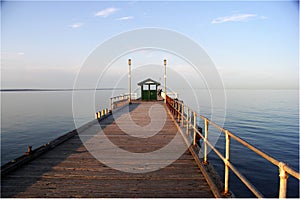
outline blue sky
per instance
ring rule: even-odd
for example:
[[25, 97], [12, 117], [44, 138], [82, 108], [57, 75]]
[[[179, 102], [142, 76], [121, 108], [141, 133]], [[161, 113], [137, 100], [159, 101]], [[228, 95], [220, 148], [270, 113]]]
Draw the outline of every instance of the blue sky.
[[2, 3], [1, 10], [2, 30], [2, 36], [1, 82], [2, 88], [72, 88], [76, 75], [84, 61], [93, 50], [100, 44], [113, 36], [136, 28], [155, 27], [170, 29], [185, 35], [199, 44], [206, 52], [213, 61], [221, 76], [226, 88], [298, 88], [299, 80], [299, 4], [295, 1], [268, 1], [264, 2], [256, 1], [252, 2], [238, 1], [233, 2], [221, 1], [162, 2], [158, 1], [136, 2], [124, 2], [107, 1], [87, 2], [69, 1], [63, 2], [23, 1], [8, 1]]

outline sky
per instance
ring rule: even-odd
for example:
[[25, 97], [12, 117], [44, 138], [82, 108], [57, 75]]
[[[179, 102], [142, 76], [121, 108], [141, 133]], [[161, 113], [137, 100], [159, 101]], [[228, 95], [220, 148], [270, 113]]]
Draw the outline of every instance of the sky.
[[[86, 2], [79, 1], [1, 1], [1, 88], [73, 88], [76, 77], [82, 66], [93, 51], [104, 42], [122, 33], [141, 28], [153, 27], [175, 31], [189, 38], [199, 45], [207, 54], [214, 64], [226, 88], [283, 89], [294, 89], [299, 87], [299, 5], [297, 1], [190, 1], [93, 1]], [[181, 59], [166, 54], [161, 55], [156, 51], [146, 53], [148, 58], [131, 55], [133, 62], [145, 65], [162, 62], [162, 57], [168, 57], [168, 63], [169, 71], [178, 70], [182, 73], [186, 73], [185, 79], [193, 73]], [[126, 73], [127, 63], [120, 62], [115, 70], [111, 70], [110, 78], [123, 78], [124, 74], [118, 73], [119, 68]], [[176, 77], [169, 73], [168, 81], [176, 81]], [[163, 70], [155, 79], [162, 82]], [[124, 55], [122, 60], [125, 62], [128, 57]], [[107, 83], [104, 87], [110, 87]]]

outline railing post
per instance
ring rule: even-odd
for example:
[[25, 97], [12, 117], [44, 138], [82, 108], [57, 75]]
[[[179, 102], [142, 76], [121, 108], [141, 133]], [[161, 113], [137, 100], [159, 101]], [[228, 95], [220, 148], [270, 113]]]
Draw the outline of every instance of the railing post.
[[186, 110], [187, 108], [186, 117], [186, 134], [189, 135], [189, 109], [187, 106]]
[[204, 121], [205, 125], [204, 130], [205, 128], [205, 132], [204, 147], [204, 164], [207, 164], [208, 163], [207, 158], [207, 150], [208, 152], [207, 147], [207, 143], [206, 143], [208, 139], [208, 121], [205, 117]]
[[182, 102], [181, 112], [182, 121], [181, 119], [182, 124], [182, 127], [184, 127], [184, 104]]
[[112, 97], [111, 99], [110, 97], [110, 109], [112, 112], [113, 108]]
[[173, 113], [176, 118], [176, 101], [174, 99], [174, 105], [173, 110], [174, 112]]
[[177, 118], [178, 116], [177, 120], [178, 119], [177, 121], [180, 125], [180, 118], [181, 120], [180, 113], [180, 109], [181, 107], [179, 102], [177, 102]]
[[279, 190], [279, 198], [286, 198], [287, 182], [288, 175], [284, 169], [284, 167], [286, 164], [282, 162], [280, 162], [278, 166], [279, 168], [280, 185]]
[[229, 168], [230, 152], [230, 137], [228, 133], [228, 130], [225, 131], [226, 140], [225, 157], [225, 174], [224, 191], [224, 195], [228, 194], [229, 190]]
[[173, 100], [173, 114], [175, 117], [176, 104], [175, 100]]
[[193, 140], [193, 144], [195, 147], [196, 143], [196, 132], [197, 134], [196, 129], [196, 118], [197, 120], [196, 116], [196, 112], [194, 110], [193, 114], [194, 120], [194, 126], [193, 124], [194, 128]]

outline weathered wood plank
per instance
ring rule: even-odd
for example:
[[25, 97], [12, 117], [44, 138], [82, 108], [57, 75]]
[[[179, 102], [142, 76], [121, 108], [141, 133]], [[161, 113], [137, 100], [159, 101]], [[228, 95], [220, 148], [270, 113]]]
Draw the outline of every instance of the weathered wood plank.
[[[79, 136], [75, 135], [70, 139], [52, 149], [33, 161], [28, 163], [17, 170], [9, 173], [1, 179], [1, 197], [214, 197], [203, 175], [188, 150], [183, 153], [180, 158], [168, 166], [156, 171], [145, 173], [128, 173], [113, 169], [102, 163], [93, 157], [82, 143]], [[141, 133], [133, 127], [128, 135], [119, 128], [118, 124], [121, 124], [128, 128], [132, 127], [126, 123], [129, 114], [126, 115], [120, 115], [114, 118], [110, 116], [100, 122], [100, 124], [96, 122], [88, 126], [82, 135], [94, 134], [93, 138], [100, 142], [106, 136], [113, 143], [125, 150], [137, 153], [145, 153], [157, 150], [163, 147], [173, 139], [177, 131], [177, 129], [172, 120], [168, 114], [162, 129], [156, 134], [148, 138], [140, 138], [134, 136]], [[160, 123], [159, 115], [156, 115], [155, 119], [151, 122], [148, 112], [152, 105], [161, 102], [150, 102], [142, 103], [138, 101], [132, 105], [130, 115], [133, 121], [141, 127], [144, 127], [151, 123]], [[142, 158], [138, 160], [133, 157], [127, 159], [117, 163], [119, 167], [125, 169], [131, 165], [139, 165]], [[149, 160], [147, 167], [161, 165], [167, 159], [161, 158], [151, 158], [145, 157], [145, 160]], [[115, 161], [119, 158], [108, 148], [103, 148], [102, 152], [107, 154], [111, 157], [110, 161]], [[99, 135], [96, 131], [100, 127], [96, 125], [102, 125], [104, 134]], [[184, 144], [183, 140], [174, 143], [180, 145]], [[153, 112], [159, 113], [158, 105]], [[161, 103], [160, 108], [164, 108]]]

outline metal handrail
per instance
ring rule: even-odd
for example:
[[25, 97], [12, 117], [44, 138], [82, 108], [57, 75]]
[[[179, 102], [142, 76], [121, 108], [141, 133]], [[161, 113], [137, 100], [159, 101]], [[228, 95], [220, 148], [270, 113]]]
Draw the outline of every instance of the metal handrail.
[[[170, 96], [168, 97], [173, 96], [174, 96], [174, 100], [176, 98], [178, 98], [178, 93], [176, 92], [167, 92], [167, 96]], [[163, 90], [161, 93], [162, 98], [165, 99], [165, 95], [166, 96]]]
[[[117, 104], [120, 102], [123, 102], [128, 101], [129, 103], [129, 99], [135, 100], [136, 98], [137, 100], [137, 93], [125, 93], [127, 94], [123, 94], [116, 96], [110, 98], [110, 109], [111, 111], [117, 108]], [[131, 96], [131, 98], [128, 97]]]
[[[225, 196], [229, 191], [229, 169], [231, 169], [236, 176], [244, 183], [255, 196], [259, 198], [263, 198], [263, 195], [248, 181], [246, 177], [242, 175], [230, 161], [230, 138], [234, 139], [241, 144], [278, 167], [279, 169], [280, 184], [279, 187], [279, 198], [286, 198], [287, 185], [287, 181], [288, 175], [292, 176], [299, 180], [300, 180], [300, 173], [294, 170], [285, 163], [279, 161], [267, 154], [258, 149], [244, 140], [235, 135], [228, 130], [221, 127], [217, 124], [211, 121], [207, 118], [197, 113], [190, 108], [181, 101], [175, 100], [167, 95], [166, 98], [166, 103], [169, 108], [173, 114], [177, 117], [178, 121], [182, 126], [186, 125], [186, 132], [189, 136], [189, 128], [192, 127], [193, 133], [193, 145], [196, 145], [196, 140], [197, 134], [203, 139], [204, 143], [204, 155], [203, 159], [204, 163], [207, 163], [208, 155], [207, 151], [207, 147], [210, 147], [224, 163], [225, 167], [224, 188], [224, 192]], [[208, 140], [208, 128], [209, 124], [210, 124], [220, 131], [225, 134], [226, 139], [225, 158]], [[197, 118], [203, 119], [204, 123], [204, 136], [199, 131], [197, 125]], [[193, 115], [193, 121], [191, 120]]]

